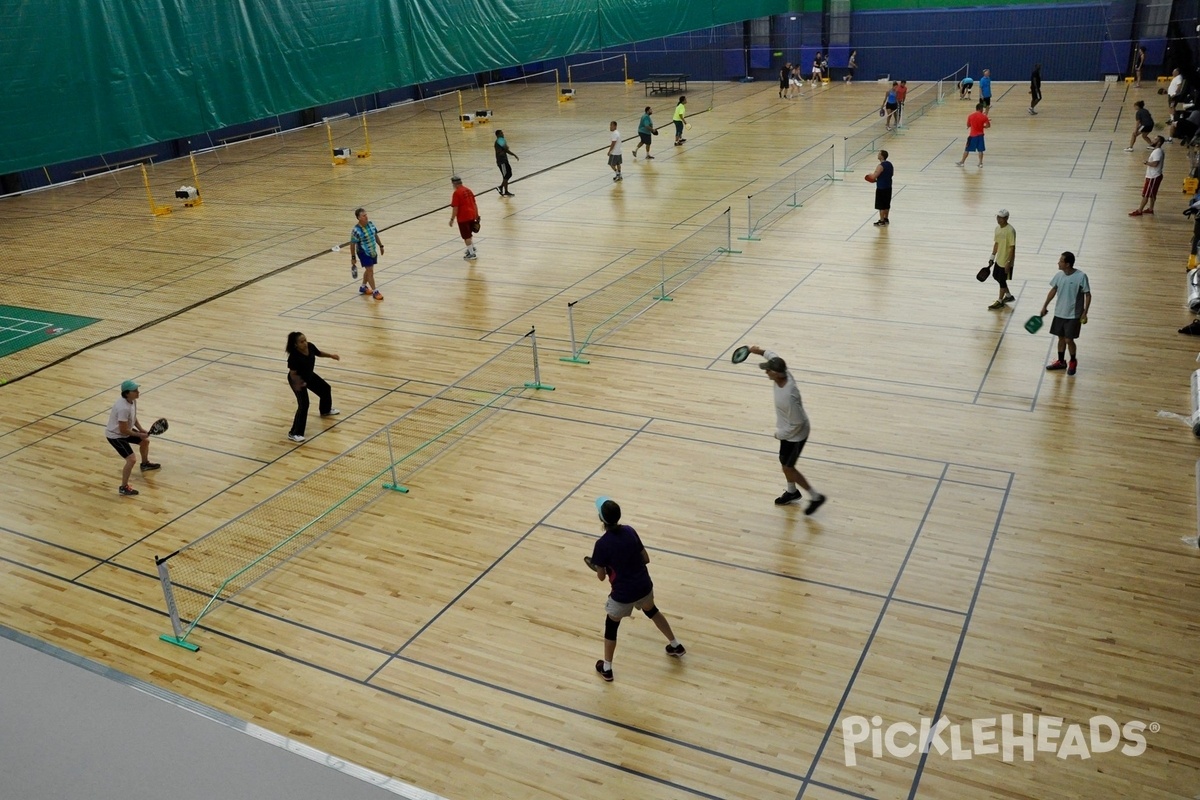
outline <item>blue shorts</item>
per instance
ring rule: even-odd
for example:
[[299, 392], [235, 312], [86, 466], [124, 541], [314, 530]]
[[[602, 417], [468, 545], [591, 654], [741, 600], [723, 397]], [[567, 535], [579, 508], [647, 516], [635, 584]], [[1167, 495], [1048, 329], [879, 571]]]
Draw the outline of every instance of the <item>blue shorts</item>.
[[966, 152], [985, 152], [984, 134], [977, 136], [969, 136], [967, 140]]
[[363, 268], [368, 269], [373, 268], [377, 263], [377, 258], [369, 255], [365, 251], [358, 247], [357, 252], [358, 258]]

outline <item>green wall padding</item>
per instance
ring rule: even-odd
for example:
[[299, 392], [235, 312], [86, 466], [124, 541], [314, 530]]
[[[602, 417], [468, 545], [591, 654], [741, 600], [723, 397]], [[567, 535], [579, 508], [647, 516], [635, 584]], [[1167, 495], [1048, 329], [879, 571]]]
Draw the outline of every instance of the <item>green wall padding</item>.
[[5, 85], [0, 123], [0, 175], [171, 140], [396, 87], [522, 64], [786, 12], [792, 0], [327, 0], [28, 0], [7, 4], [10, 12], [0, 33], [0, 73]]
[[544, 60], [549, 58], [600, 48], [599, 25], [594, 0], [419, 0], [408, 7], [412, 17], [414, 71], [419, 82]]

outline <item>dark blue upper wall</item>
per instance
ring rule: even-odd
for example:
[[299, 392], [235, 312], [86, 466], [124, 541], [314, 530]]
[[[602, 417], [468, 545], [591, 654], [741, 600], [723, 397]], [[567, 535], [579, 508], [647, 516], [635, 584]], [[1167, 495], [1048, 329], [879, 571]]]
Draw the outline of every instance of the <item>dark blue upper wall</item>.
[[984, 68], [989, 68], [994, 81], [1027, 80], [1033, 65], [1041, 62], [1043, 78], [1049, 81], [1089, 81], [1103, 78], [1103, 52], [1116, 53], [1122, 63], [1129, 52], [1128, 23], [1115, 42], [1109, 39], [1107, 21], [1113, 3], [1090, 4], [855, 12], [851, 16], [851, 44], [857, 51], [861, 76], [870, 78], [883, 73], [910, 80], [933, 80], [949, 74], [969, 62], [971, 76], [977, 79]]

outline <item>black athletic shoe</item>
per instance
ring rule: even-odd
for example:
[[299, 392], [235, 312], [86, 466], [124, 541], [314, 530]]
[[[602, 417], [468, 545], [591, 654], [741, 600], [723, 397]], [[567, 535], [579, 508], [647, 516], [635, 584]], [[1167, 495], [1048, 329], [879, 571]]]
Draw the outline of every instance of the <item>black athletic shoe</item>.
[[789, 504], [797, 500], [801, 499], [801, 491], [785, 491], [782, 495], [775, 499], [775, 504], [780, 506]]
[[515, 194], [511, 192], [505, 192], [504, 195], [506, 197], [515, 197]]
[[611, 669], [605, 670], [603, 666], [603, 660], [598, 660], [595, 665], [596, 670], [606, 682], [613, 682], [613, 672]]
[[822, 494], [812, 499], [805, 511], [805, 515], [812, 515], [826, 502], [827, 496]]
[[139, 494], [139, 492], [131, 487], [132, 486], [124, 485], [119, 487], [119, 494], [123, 496], [135, 496]]
[[667, 655], [674, 657], [681, 657], [686, 654], [686, 649], [682, 644], [678, 645], [674, 645], [668, 644], [665, 648]]
[[157, 470], [161, 468], [161, 464], [157, 463], [147, 462], [143, 462], [139, 465], [142, 472], [148, 471]]

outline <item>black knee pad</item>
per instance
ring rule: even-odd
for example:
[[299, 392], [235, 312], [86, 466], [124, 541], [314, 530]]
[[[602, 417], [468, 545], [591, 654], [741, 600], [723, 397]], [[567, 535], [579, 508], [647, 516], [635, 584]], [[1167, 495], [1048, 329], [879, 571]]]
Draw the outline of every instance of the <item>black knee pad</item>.
[[655, 606], [651, 606], [648, 610], [644, 610], [644, 613], [647, 619], [652, 619], [660, 612]]
[[620, 624], [620, 620], [615, 620], [610, 617], [606, 616], [605, 623], [605, 630], [604, 639], [615, 642], [617, 638], [617, 631]]

